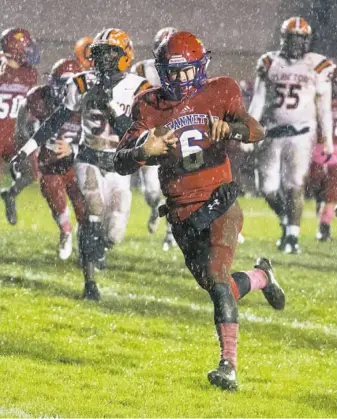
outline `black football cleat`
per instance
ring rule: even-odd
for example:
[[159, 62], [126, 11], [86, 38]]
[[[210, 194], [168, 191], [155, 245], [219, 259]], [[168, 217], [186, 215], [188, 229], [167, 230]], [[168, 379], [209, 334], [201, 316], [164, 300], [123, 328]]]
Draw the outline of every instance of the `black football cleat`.
[[208, 379], [211, 384], [221, 388], [225, 390], [232, 391], [237, 390], [238, 386], [235, 368], [232, 365], [229, 360], [225, 359], [220, 361], [217, 369], [213, 370], [208, 373]]
[[156, 210], [152, 210], [152, 212], [148, 221], [148, 225], [147, 223], [149, 233], [152, 234], [157, 231], [158, 228], [160, 223], [160, 219], [159, 214], [157, 208]]
[[8, 221], [11, 225], [13, 225], [17, 224], [17, 217], [16, 206], [15, 197], [11, 194], [9, 190], [3, 190], [1, 193], [1, 198], [3, 199], [6, 211], [6, 217]]
[[283, 310], [285, 306], [285, 294], [283, 290], [278, 283], [275, 277], [271, 263], [269, 259], [265, 258], [258, 258], [256, 262], [255, 268], [263, 270], [266, 274], [267, 278], [267, 283], [266, 287], [262, 289], [264, 296], [268, 302], [274, 309], [279, 310]]
[[300, 254], [301, 252], [301, 250], [298, 243], [298, 237], [291, 235], [290, 235], [286, 237], [285, 242], [285, 246], [283, 252], [286, 254]]
[[284, 224], [280, 224], [280, 226], [282, 230], [282, 235], [280, 239], [276, 242], [277, 249], [281, 251], [285, 251], [284, 250], [286, 243], [286, 225]]
[[88, 300], [95, 301], [99, 301], [100, 299], [100, 294], [97, 285], [95, 281], [89, 281], [85, 282], [85, 287], [84, 289], [83, 298]]
[[328, 241], [331, 237], [331, 227], [329, 224], [325, 223], [320, 223], [319, 226], [319, 230], [316, 235], [317, 240], [324, 242]]

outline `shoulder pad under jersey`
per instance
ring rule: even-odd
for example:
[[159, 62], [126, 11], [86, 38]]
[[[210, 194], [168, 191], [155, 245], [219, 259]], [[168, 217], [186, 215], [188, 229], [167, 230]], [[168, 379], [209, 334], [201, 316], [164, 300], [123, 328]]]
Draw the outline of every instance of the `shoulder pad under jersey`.
[[133, 74], [128, 73], [124, 79], [119, 83], [120, 87], [126, 88], [128, 90], [134, 89], [134, 96], [135, 96], [139, 93], [148, 89], [152, 87], [148, 80], [143, 77]]
[[138, 62], [132, 66], [131, 71], [131, 73], [135, 74], [142, 77], [145, 77], [145, 74], [144, 61], [140, 61]]
[[308, 61], [311, 68], [313, 68], [316, 73], [319, 74], [325, 71], [325, 69], [329, 69], [328, 71], [332, 70], [334, 66], [333, 62], [323, 55], [316, 53], [310, 52], [305, 55], [305, 61]]

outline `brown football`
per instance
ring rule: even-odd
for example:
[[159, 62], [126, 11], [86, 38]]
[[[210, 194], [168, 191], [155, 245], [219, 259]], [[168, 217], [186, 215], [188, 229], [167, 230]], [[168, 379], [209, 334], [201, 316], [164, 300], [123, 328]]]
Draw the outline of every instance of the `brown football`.
[[159, 127], [155, 127], [154, 134], [154, 135], [158, 136], [162, 136], [166, 134], [166, 133], [170, 131], [170, 129], [164, 126], [157, 126]]

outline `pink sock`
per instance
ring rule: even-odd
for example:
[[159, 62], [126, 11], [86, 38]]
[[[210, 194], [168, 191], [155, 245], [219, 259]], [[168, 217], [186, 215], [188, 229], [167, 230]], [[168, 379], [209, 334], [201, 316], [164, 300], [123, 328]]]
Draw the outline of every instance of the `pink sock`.
[[250, 283], [250, 287], [251, 291], [256, 290], [260, 290], [264, 288], [267, 284], [267, 277], [264, 271], [260, 269], [255, 269], [251, 271], [245, 271], [246, 275], [249, 277]]
[[221, 360], [225, 359], [229, 360], [236, 370], [237, 360], [237, 344], [238, 328], [238, 324], [232, 323], [229, 324], [225, 323], [216, 324], [216, 328], [219, 339], [220, 347], [220, 358]]
[[69, 210], [67, 207], [66, 209], [63, 213], [59, 214], [55, 214], [53, 215], [55, 220], [57, 223], [61, 231], [62, 232], [66, 233], [70, 233], [72, 229], [71, 226], [69, 216]]
[[334, 217], [334, 204], [328, 203], [326, 204], [324, 204], [323, 208], [320, 213], [320, 223], [331, 224], [331, 222]]
[[60, 228], [62, 232], [67, 233], [71, 233], [71, 225], [69, 221], [66, 222], [60, 225]]

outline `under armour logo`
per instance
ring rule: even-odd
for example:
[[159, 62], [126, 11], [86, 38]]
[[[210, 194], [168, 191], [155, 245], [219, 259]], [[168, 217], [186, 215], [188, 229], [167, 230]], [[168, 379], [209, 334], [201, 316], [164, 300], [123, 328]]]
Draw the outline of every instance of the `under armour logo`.
[[181, 111], [181, 113], [184, 113], [192, 111], [192, 110], [189, 106], [185, 106]]
[[208, 208], [211, 212], [215, 207], [220, 205], [220, 201], [217, 199], [215, 199], [212, 204], [208, 204]]
[[234, 139], [238, 140], [242, 140], [242, 134], [238, 133], [237, 132], [234, 136]]

